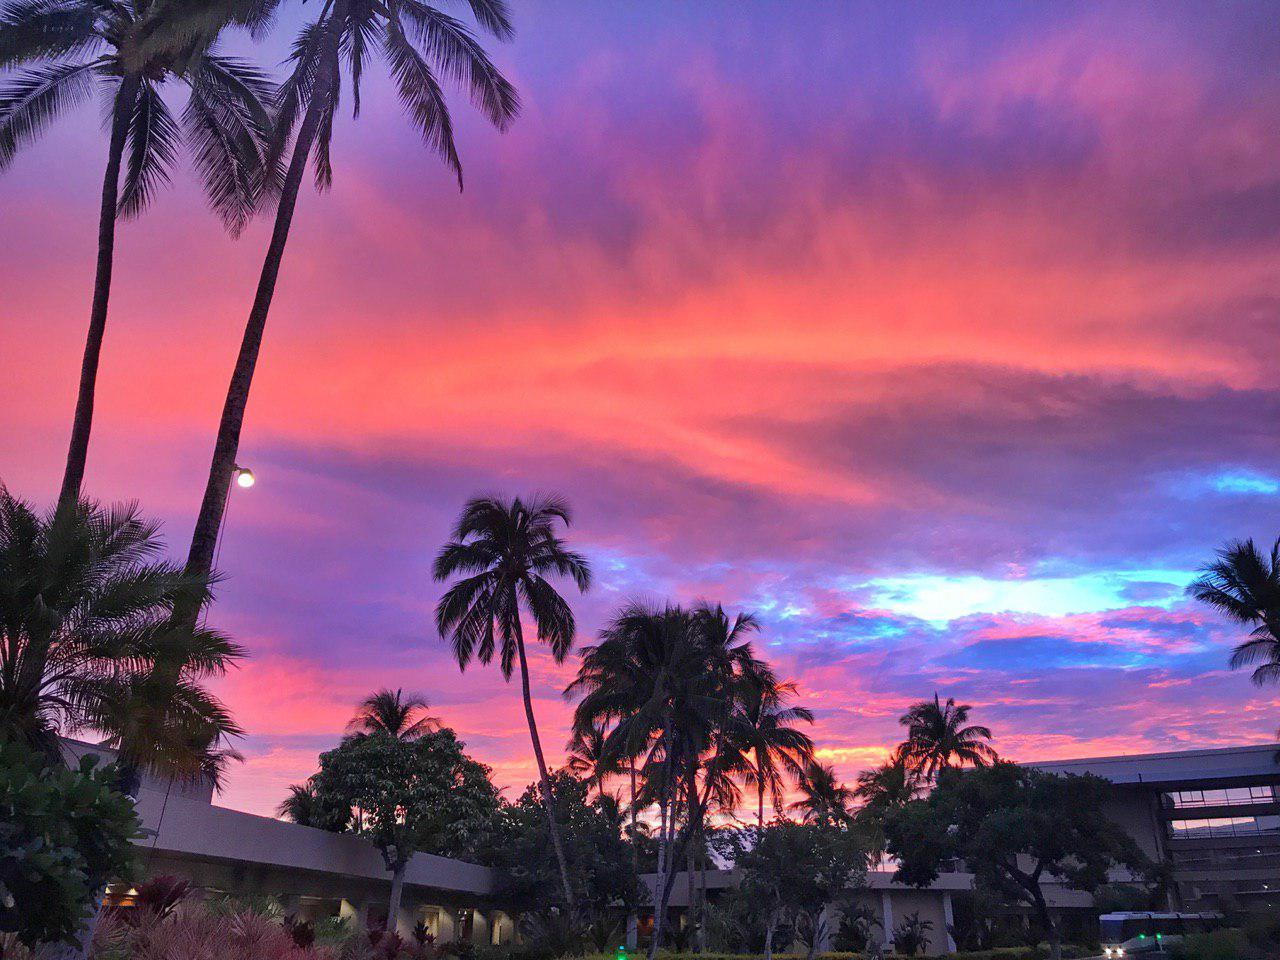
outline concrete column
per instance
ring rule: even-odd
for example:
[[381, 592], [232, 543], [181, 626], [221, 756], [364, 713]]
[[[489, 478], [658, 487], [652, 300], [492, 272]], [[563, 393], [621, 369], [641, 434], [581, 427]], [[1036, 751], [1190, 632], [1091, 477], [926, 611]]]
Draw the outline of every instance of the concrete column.
[[834, 912], [829, 904], [821, 910], [818, 920], [818, 929], [814, 932], [817, 938], [816, 953], [831, 953], [832, 929], [836, 921]]
[[402, 897], [402, 901], [395, 917], [388, 917], [388, 927], [407, 940], [411, 940], [413, 931], [420, 909], [419, 904], [407, 902], [408, 898]]
[[632, 912], [627, 916], [625, 945], [629, 951], [636, 951], [638, 944], [638, 917], [636, 913]]
[[479, 945], [492, 945], [491, 927], [487, 916], [478, 909], [472, 911], [472, 943]]
[[441, 908], [438, 913], [439, 923], [439, 931], [437, 939], [437, 944], [444, 944], [453, 942], [456, 938], [456, 932], [453, 912], [451, 908]]
[[957, 948], [951, 930], [954, 923], [952, 897], [950, 891], [943, 891], [943, 911], [946, 940], [946, 953], [955, 953]]
[[889, 889], [884, 889], [881, 893], [883, 945], [885, 952], [894, 950], [894, 928], [895, 924], [891, 896]]

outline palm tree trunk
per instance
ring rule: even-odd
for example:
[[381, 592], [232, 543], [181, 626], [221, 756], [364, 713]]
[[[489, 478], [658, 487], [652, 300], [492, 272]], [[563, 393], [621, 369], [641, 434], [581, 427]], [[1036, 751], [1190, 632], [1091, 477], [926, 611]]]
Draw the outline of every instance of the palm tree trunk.
[[550, 834], [561, 877], [562, 889], [570, 915], [576, 918], [576, 905], [569, 879], [568, 867], [555, 814], [555, 801], [535, 719], [532, 703], [528, 668], [521, 624], [517, 618], [515, 624], [515, 634], [521, 677], [523, 702], [539, 773], [542, 796]]
[[762, 832], [764, 824], [764, 803], [765, 789], [762, 779], [758, 783], [758, 827]]
[[[207, 575], [212, 568], [219, 529], [223, 518], [227, 493], [235, 466], [240, 435], [256, 365], [301, 185], [326, 102], [335, 84], [339, 82], [339, 41], [350, 0], [338, 0], [329, 15], [330, 21], [320, 64], [305, 115], [296, 138], [283, 184], [272, 233], [263, 264], [257, 289], [225, 400], [205, 491], [193, 534], [187, 565], [188, 572]], [[199, 611], [182, 611], [189, 622], [194, 620]]]
[[59, 501], [59, 507], [73, 504], [78, 500], [86, 467], [100, 355], [105, 333], [113, 265], [120, 169], [130, 121], [141, 83], [137, 74], [127, 74], [122, 80], [114, 98], [108, 155], [101, 193], [97, 260], [89, 326], [82, 362], [77, 400]]

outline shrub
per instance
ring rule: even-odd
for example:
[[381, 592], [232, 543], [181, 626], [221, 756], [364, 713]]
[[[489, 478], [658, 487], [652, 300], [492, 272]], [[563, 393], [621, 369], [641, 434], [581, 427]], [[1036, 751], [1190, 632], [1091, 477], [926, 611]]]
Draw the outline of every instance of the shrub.
[[1225, 929], [1186, 936], [1182, 941], [1172, 944], [1170, 952], [1176, 960], [1245, 960], [1255, 955], [1243, 931], [1236, 929]]
[[137, 864], [132, 841], [141, 835], [132, 803], [115, 788], [115, 768], [98, 769], [96, 756], [85, 756], [76, 770], [50, 765], [26, 746], [0, 742], [0, 933], [14, 933], [25, 945], [73, 939], [93, 910], [96, 897], [108, 881], [131, 879]]
[[190, 896], [192, 889], [190, 881], [174, 876], [162, 875], [150, 879], [136, 886], [135, 909], [121, 911], [122, 918], [127, 922], [135, 923], [139, 917], [149, 915], [158, 919], [164, 919], [171, 915], [180, 903]]
[[298, 947], [282, 924], [262, 914], [249, 912], [219, 916], [201, 909], [161, 919], [149, 914], [143, 915], [130, 925], [113, 916], [103, 919], [94, 942], [93, 960], [113, 960], [118, 957], [130, 960], [277, 960], [334, 960], [330, 952]]

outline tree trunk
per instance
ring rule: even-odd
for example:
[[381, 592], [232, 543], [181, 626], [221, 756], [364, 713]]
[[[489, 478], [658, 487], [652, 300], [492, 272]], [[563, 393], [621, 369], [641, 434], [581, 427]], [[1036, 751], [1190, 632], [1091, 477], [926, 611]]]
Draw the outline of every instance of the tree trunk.
[[97, 259], [89, 326], [82, 362], [77, 400], [58, 507], [74, 505], [79, 497], [86, 467], [100, 355], [105, 333], [112, 276], [120, 171], [130, 121], [141, 83], [136, 73], [123, 77], [114, 99], [108, 154], [101, 194]]
[[778, 921], [776, 913], [770, 915], [767, 925], [764, 952], [764, 960], [772, 960], [773, 954], [773, 939]]
[[397, 932], [397, 921], [402, 900], [404, 880], [407, 869], [407, 861], [399, 858], [394, 867], [389, 901], [388, 916], [386, 928], [388, 933]]
[[[280, 196], [273, 229], [222, 412], [206, 488], [194, 530], [186, 570], [203, 576], [212, 571], [215, 549], [238, 451], [239, 440], [255, 369], [303, 177], [322, 115], [323, 105], [339, 78], [339, 41], [350, 0], [338, 0], [330, 13], [325, 44], [308, 106], [295, 141]], [[180, 617], [193, 624], [200, 611], [185, 610]]]
[[819, 942], [823, 938], [825, 931], [825, 923], [823, 919], [823, 909], [812, 916], [811, 925], [811, 936], [808, 948], [806, 960], [814, 960]]
[[675, 873], [672, 867], [675, 861], [674, 839], [678, 817], [678, 792], [673, 788], [675, 779], [671, 772], [672, 762], [668, 752], [668, 757], [664, 764], [664, 781], [660, 804], [661, 815], [658, 856], [658, 869], [655, 881], [654, 900], [654, 928], [648, 957], [653, 960], [661, 946], [666, 924], [667, 907], [674, 880]]
[[1057, 925], [1054, 921], [1043, 896], [1038, 887], [1033, 892], [1033, 902], [1039, 919], [1046, 933], [1049, 943], [1051, 960], [1061, 960], [1061, 941], [1060, 932]]
[[576, 919], [576, 904], [570, 884], [568, 867], [555, 814], [555, 802], [550, 780], [536, 724], [532, 703], [528, 668], [521, 623], [516, 618], [515, 633], [521, 678], [523, 702], [539, 773], [543, 804], [548, 823], [548, 827], [562, 882], [562, 890], [570, 915]]
[[764, 825], [764, 804], [765, 788], [762, 780], [758, 785], [758, 827], [762, 832]]

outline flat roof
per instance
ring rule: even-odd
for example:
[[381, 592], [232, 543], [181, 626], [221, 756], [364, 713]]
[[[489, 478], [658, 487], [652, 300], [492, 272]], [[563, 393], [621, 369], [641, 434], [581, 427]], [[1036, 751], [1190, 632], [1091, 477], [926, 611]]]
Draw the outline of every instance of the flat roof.
[[1159, 784], [1166, 785], [1191, 784], [1200, 781], [1237, 781], [1271, 779], [1280, 782], [1280, 765], [1275, 761], [1280, 744], [1263, 744], [1251, 746], [1195, 749], [1182, 751], [1073, 759], [1024, 763], [1023, 765], [1058, 774], [1094, 774], [1117, 784]]

